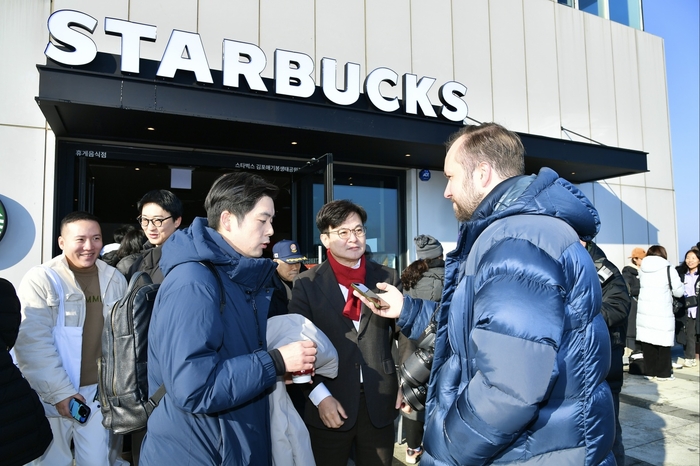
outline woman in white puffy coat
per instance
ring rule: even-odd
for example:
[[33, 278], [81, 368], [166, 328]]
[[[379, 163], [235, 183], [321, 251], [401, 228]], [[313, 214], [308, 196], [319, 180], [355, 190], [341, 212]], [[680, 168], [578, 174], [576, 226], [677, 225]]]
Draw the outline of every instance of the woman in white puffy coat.
[[660, 381], [673, 380], [671, 358], [671, 349], [674, 345], [675, 329], [675, 318], [673, 314], [672, 296], [679, 297], [683, 296], [684, 292], [683, 284], [667, 259], [667, 254], [664, 246], [654, 245], [649, 248], [646, 256], [642, 261], [639, 275], [640, 285], [637, 313], [637, 340], [641, 342], [646, 376]]

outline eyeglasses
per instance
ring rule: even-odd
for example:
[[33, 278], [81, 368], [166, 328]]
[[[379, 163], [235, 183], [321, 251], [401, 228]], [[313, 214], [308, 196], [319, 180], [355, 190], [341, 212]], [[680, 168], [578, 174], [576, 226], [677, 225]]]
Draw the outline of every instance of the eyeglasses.
[[147, 228], [150, 222], [151, 223], [157, 228], [161, 227], [164, 221], [172, 218], [172, 216], [170, 216], [163, 218], [157, 218], [149, 219], [142, 216], [138, 216], [137, 220], [143, 228]]
[[357, 238], [364, 237], [366, 233], [366, 228], [363, 226], [352, 229], [341, 229], [329, 231], [325, 232], [326, 235], [330, 235], [330, 233], [336, 233], [340, 239], [345, 240], [349, 239], [351, 234], [354, 234]]

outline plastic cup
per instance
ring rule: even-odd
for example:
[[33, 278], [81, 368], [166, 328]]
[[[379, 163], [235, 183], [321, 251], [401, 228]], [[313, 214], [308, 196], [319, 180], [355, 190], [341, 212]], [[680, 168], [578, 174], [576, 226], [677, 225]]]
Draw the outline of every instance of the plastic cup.
[[292, 381], [296, 384], [309, 383], [311, 380], [312, 369], [307, 369], [309, 370], [304, 370], [300, 371], [292, 372]]

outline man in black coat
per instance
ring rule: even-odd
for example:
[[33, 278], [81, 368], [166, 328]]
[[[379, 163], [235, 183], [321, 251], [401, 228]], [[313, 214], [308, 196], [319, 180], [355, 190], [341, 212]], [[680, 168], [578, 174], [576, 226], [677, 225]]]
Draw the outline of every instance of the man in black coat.
[[339, 366], [337, 378], [331, 379], [315, 375], [305, 410], [305, 419], [309, 432], [316, 464], [327, 466], [346, 466], [353, 444], [355, 447], [354, 459], [357, 466], [376, 465], [391, 465], [393, 457], [394, 423], [401, 401], [392, 350], [395, 320], [374, 315], [352, 292], [351, 283], [359, 282], [376, 291], [376, 283], [384, 281], [399, 286], [399, 275], [397, 271], [368, 260], [365, 255], [366, 227], [367, 214], [363, 208], [346, 200], [337, 200], [324, 205], [318, 213], [316, 219], [321, 241], [327, 250], [327, 261], [301, 274], [295, 281], [288, 312], [301, 314], [313, 322], [331, 341], [338, 352]]
[[52, 441], [53, 435], [42, 404], [38, 396], [13, 362], [9, 352], [16, 340], [21, 320], [21, 306], [13, 285], [7, 280], [0, 278], [0, 371], [0, 448], [0, 463], [6, 466], [23, 465], [43, 455]]
[[605, 253], [593, 242], [583, 243], [593, 260], [597, 270], [602, 289], [602, 304], [601, 311], [608, 327], [611, 340], [611, 366], [606, 380], [610, 387], [613, 396], [615, 413], [616, 434], [613, 446], [613, 452], [618, 466], [624, 466], [625, 453], [622, 438], [621, 426], [619, 420], [619, 397], [623, 383], [623, 358], [626, 341], [626, 327], [631, 303], [631, 299], [624, 279], [618, 268], [606, 258]]

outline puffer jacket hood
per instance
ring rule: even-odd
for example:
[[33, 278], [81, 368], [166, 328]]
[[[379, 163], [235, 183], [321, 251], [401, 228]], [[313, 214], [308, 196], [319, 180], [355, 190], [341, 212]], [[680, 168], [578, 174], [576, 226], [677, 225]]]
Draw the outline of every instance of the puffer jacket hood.
[[230, 246], [221, 236], [208, 226], [207, 218], [197, 217], [187, 229], [177, 231], [164, 243], [160, 267], [165, 277], [174, 268], [179, 265], [188, 262], [208, 261], [225, 270], [231, 279], [250, 291], [257, 291], [268, 281], [276, 266], [271, 260], [265, 259], [243, 257]]
[[551, 169], [543, 167], [537, 175], [523, 176], [511, 178], [502, 182], [493, 189], [480, 204], [469, 221], [471, 228], [476, 227], [481, 230], [498, 219], [514, 215], [545, 215], [562, 219], [574, 229], [582, 240], [589, 241], [596, 236], [600, 228], [600, 219], [596, 209], [579, 189], [559, 176]]
[[642, 273], [653, 273], [658, 271], [662, 269], [665, 269], [671, 265], [669, 261], [660, 256], [646, 256], [642, 261], [640, 268]]

